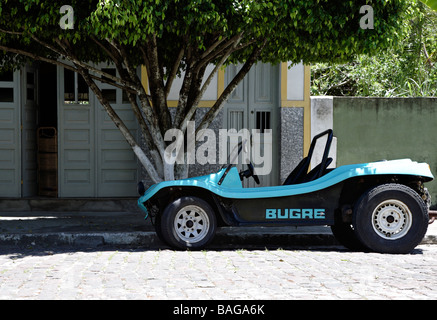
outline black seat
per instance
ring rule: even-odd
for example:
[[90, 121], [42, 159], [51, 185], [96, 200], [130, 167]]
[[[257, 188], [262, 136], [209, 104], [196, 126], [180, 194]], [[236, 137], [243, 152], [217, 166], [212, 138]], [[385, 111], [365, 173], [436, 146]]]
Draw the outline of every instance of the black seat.
[[[308, 156], [301, 160], [297, 167], [292, 171], [282, 185], [288, 185], [295, 184], [312, 181], [320, 177], [328, 172], [327, 166], [334, 160], [328, 157], [329, 152], [333, 137], [333, 133], [332, 129], [329, 129], [315, 136], [312, 141], [309, 149]], [[321, 163], [314, 168], [308, 173], [308, 170], [311, 160], [316, 143], [319, 138], [326, 135], [328, 135]]]
[[289, 175], [285, 181], [284, 181], [283, 185], [288, 185], [295, 184], [303, 182], [303, 180], [308, 170], [309, 164], [308, 157], [303, 158], [301, 161]]
[[[313, 168], [311, 171], [306, 174], [304, 173], [308, 171], [308, 166], [305, 166], [307, 158], [304, 158], [298, 165], [290, 174], [284, 182], [283, 185], [290, 185], [295, 184], [312, 181], [316, 179], [321, 167], [322, 163]], [[331, 164], [333, 160], [332, 158], [328, 158], [325, 164], [325, 167], [321, 174], [322, 177], [327, 171], [327, 167]]]
[[[316, 179], [320, 169], [322, 165], [322, 163], [320, 163], [309, 172], [305, 177], [303, 182], [307, 182], [312, 181]], [[327, 169], [333, 160], [330, 156], [326, 161], [325, 166], [321, 173], [320, 177], [326, 174]]]

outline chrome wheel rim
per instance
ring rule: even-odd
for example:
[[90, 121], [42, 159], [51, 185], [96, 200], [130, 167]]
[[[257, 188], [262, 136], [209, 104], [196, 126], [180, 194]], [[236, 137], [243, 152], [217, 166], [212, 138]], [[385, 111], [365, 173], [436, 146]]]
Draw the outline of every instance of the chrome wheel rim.
[[210, 225], [208, 216], [205, 211], [201, 208], [192, 204], [181, 209], [176, 215], [174, 222], [174, 228], [178, 237], [182, 240], [188, 243], [196, 243], [204, 239], [208, 232]]
[[372, 213], [372, 225], [375, 232], [382, 238], [388, 240], [396, 240], [405, 236], [411, 227], [412, 221], [412, 215], [407, 205], [398, 200], [390, 199], [379, 204]]

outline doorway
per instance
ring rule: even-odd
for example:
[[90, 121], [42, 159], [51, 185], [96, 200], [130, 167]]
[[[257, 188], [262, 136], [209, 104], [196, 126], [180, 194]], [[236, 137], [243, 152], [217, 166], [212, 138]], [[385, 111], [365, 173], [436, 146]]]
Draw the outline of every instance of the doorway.
[[56, 66], [46, 63], [40, 63], [38, 69], [37, 103], [38, 127], [36, 131], [37, 141], [38, 187], [38, 196], [49, 197], [58, 197], [58, 150], [57, 127], [57, 71]]
[[[277, 185], [279, 179], [278, 172], [278, 142], [280, 129], [279, 116], [279, 95], [280, 91], [279, 84], [279, 65], [275, 65], [259, 63], [254, 65], [246, 76], [230, 96], [224, 108], [224, 118], [223, 125], [225, 129], [234, 129], [238, 132], [242, 129], [248, 129], [251, 134], [256, 130], [257, 134], [261, 139], [257, 142], [252, 134], [251, 159], [255, 168], [255, 173], [259, 172], [263, 169], [268, 171], [269, 166], [271, 167], [270, 174], [259, 175], [260, 183], [258, 186], [252, 178], [243, 180], [244, 187], [270, 186]], [[230, 65], [225, 72], [225, 88], [238, 72], [242, 65]], [[271, 153], [271, 164], [263, 163], [257, 164], [253, 158], [253, 150], [260, 150], [260, 155], [267, 159], [266, 152]], [[246, 165], [238, 165], [239, 170], [246, 169]], [[271, 142], [266, 136], [271, 131]]]

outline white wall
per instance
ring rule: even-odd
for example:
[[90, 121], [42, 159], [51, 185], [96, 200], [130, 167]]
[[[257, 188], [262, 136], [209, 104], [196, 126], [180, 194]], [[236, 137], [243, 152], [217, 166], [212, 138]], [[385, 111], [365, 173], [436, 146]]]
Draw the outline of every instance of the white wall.
[[295, 65], [290, 68], [291, 62], [288, 62], [287, 67], [288, 67], [287, 72], [287, 100], [299, 101], [303, 101], [304, 99], [305, 72], [305, 66], [301, 63]]
[[[316, 135], [328, 129], [333, 129], [333, 97], [329, 96], [319, 96], [315, 97], [311, 97], [311, 139]], [[312, 167], [316, 166], [321, 161], [326, 141], [326, 138], [322, 137], [317, 144], [314, 153], [312, 161], [311, 166]], [[334, 133], [334, 137], [332, 142], [330, 152], [328, 156], [334, 158], [329, 168], [333, 168], [336, 167], [337, 149], [337, 140]]]
[[[217, 92], [218, 78], [216, 73], [210, 83], [201, 100], [217, 100]], [[168, 100], [179, 100], [179, 92], [181, 88], [183, 82], [184, 76], [183, 72], [180, 77], [176, 77], [173, 82], [169, 93]], [[206, 80], [209, 76], [211, 72], [214, 68], [214, 65], [209, 65], [206, 69], [204, 78], [202, 86]]]

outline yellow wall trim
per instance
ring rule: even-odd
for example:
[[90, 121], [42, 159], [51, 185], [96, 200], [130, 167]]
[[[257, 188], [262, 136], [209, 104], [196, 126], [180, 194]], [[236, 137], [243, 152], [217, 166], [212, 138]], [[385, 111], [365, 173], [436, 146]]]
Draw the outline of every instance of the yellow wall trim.
[[141, 68], [141, 81], [142, 85], [146, 92], [147, 93], [149, 93], [148, 80], [147, 71], [146, 67], [142, 65]]
[[287, 102], [287, 72], [288, 68], [287, 66], [287, 62], [282, 62], [281, 65], [281, 73], [280, 71], [281, 77], [281, 101], [281, 107], [285, 107], [284, 103]]
[[225, 77], [225, 72], [224, 68], [220, 68], [218, 72], [217, 90], [217, 97], [218, 99], [223, 92], [225, 88], [224, 89]]
[[[215, 104], [216, 100], [202, 100], [198, 103], [198, 107], [206, 107], [210, 108]], [[178, 103], [178, 101], [174, 100], [168, 100], [167, 103], [168, 107], [177, 107]]]
[[288, 63], [284, 61], [281, 65], [281, 107], [299, 107], [304, 109], [304, 149], [304, 156], [308, 153], [311, 142], [311, 107], [310, 92], [311, 72], [311, 68], [308, 64], [304, 66], [304, 100], [287, 100], [287, 79]]

